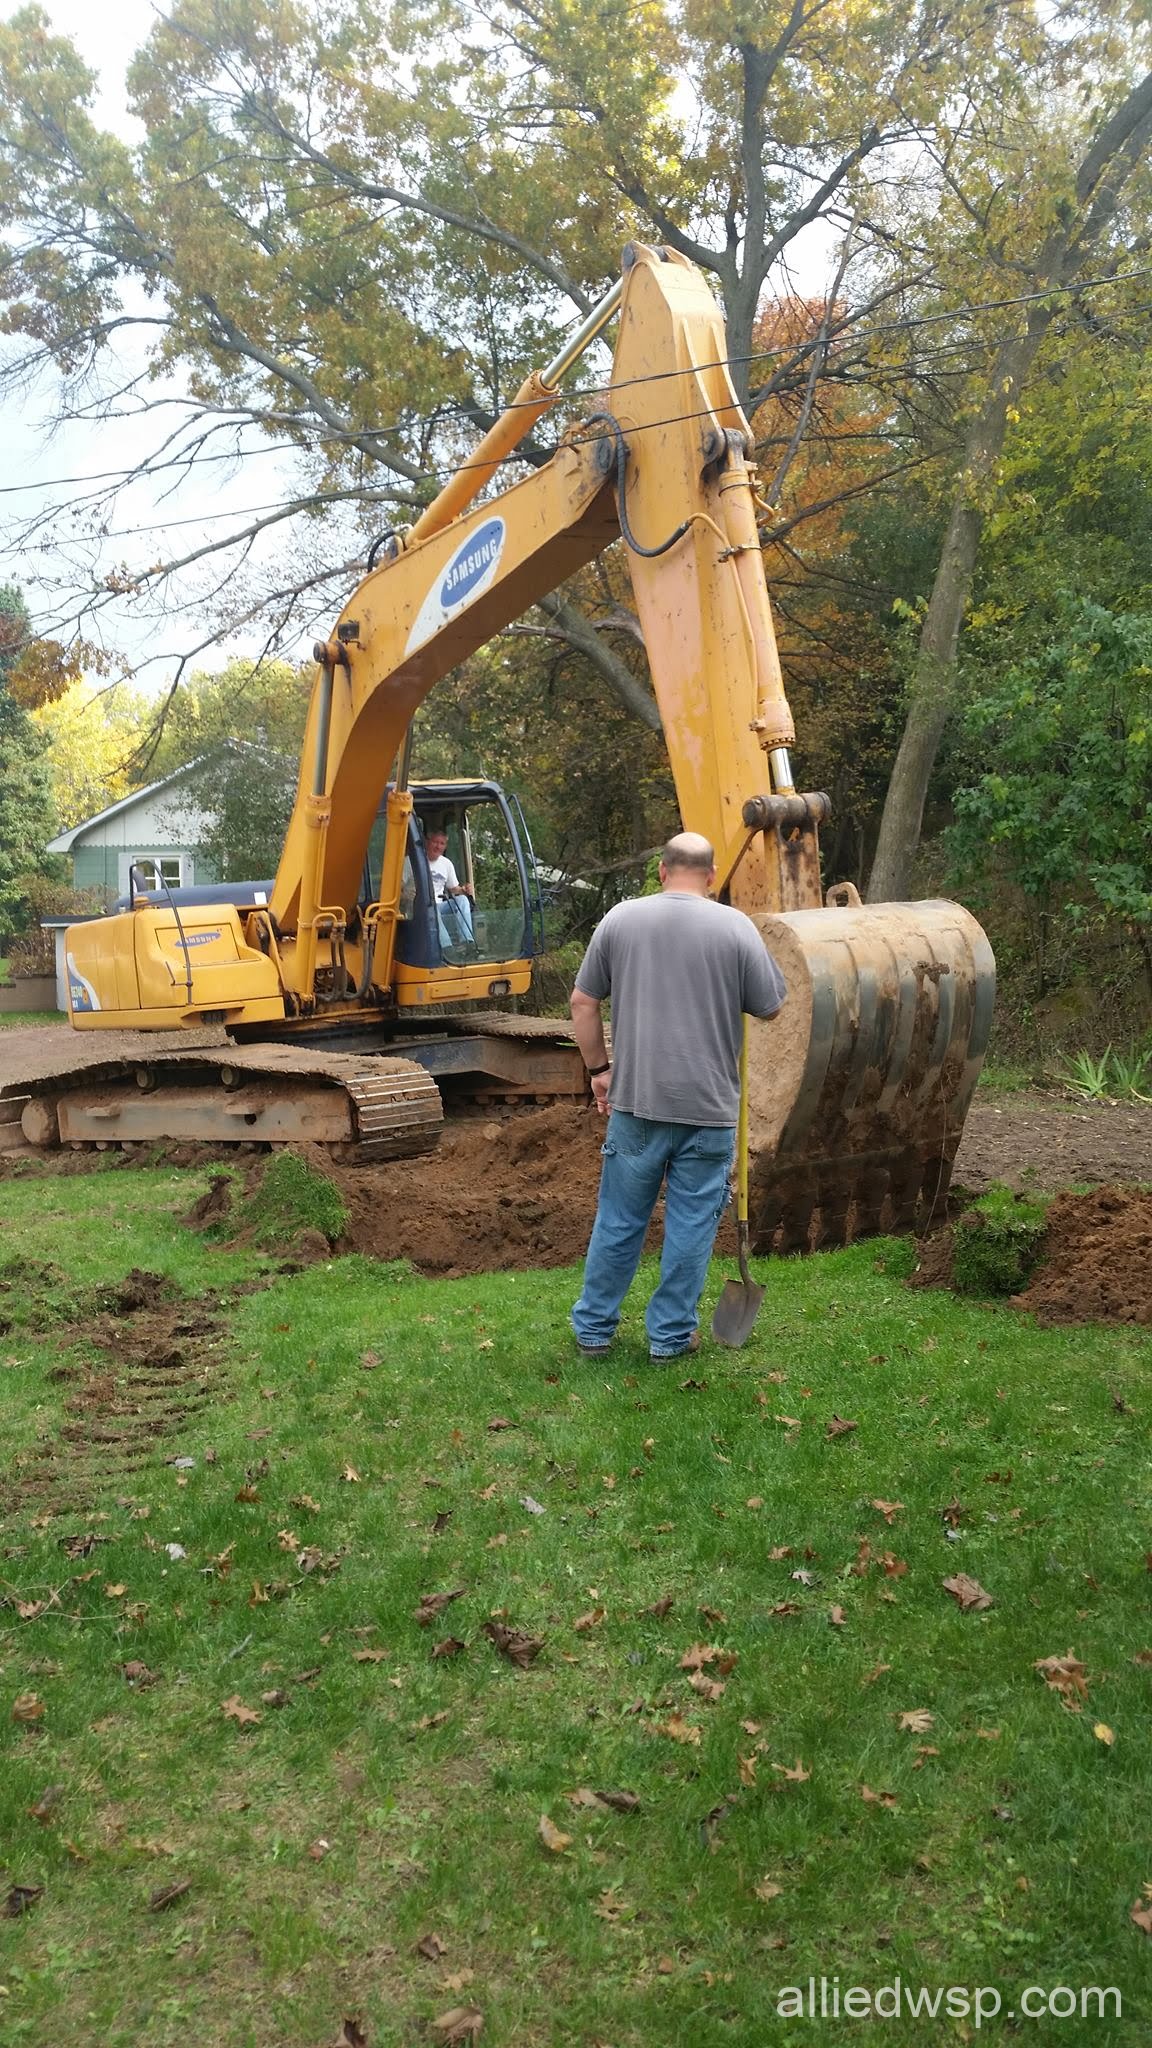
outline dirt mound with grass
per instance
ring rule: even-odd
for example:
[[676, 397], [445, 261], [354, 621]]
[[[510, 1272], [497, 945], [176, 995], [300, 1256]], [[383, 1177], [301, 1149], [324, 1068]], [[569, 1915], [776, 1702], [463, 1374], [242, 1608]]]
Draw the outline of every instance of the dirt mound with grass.
[[1048, 1212], [1041, 1259], [1025, 1291], [1013, 1297], [1014, 1305], [1033, 1311], [1043, 1323], [1109, 1321], [1152, 1326], [1152, 1193], [1122, 1187], [1104, 1187], [1085, 1194], [1057, 1195]]

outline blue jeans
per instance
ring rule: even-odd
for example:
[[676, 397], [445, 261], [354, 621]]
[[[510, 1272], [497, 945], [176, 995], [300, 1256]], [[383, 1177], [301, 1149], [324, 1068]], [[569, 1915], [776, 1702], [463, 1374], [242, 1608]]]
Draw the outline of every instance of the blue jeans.
[[648, 1305], [645, 1319], [651, 1356], [668, 1358], [685, 1350], [697, 1326], [697, 1312], [720, 1218], [729, 1196], [729, 1176], [735, 1141], [734, 1129], [654, 1121], [613, 1110], [607, 1126], [597, 1212], [587, 1255], [582, 1292], [571, 1313], [578, 1344], [592, 1349], [609, 1344], [616, 1330], [620, 1307], [637, 1270], [649, 1222], [661, 1187], [665, 1183], [665, 1222], [659, 1284]]

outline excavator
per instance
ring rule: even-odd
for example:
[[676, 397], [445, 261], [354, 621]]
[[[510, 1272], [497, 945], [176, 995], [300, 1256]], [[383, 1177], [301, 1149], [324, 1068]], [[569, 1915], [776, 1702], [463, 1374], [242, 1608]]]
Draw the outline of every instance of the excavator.
[[[789, 998], [775, 1021], [750, 1025], [750, 1238], [756, 1250], [797, 1251], [923, 1221], [940, 1207], [989, 1034], [995, 980], [991, 948], [973, 916], [949, 901], [864, 905], [850, 882], [822, 891], [818, 842], [829, 799], [796, 790], [791, 759], [794, 728], [781, 677], [758, 527], [752, 434], [730, 379], [724, 321], [702, 272], [672, 249], [631, 244], [620, 277], [548, 366], [529, 376], [506, 411], [413, 525], [374, 544], [367, 573], [315, 657], [317, 663], [295, 802], [276, 876], [268, 883], [179, 890], [136, 876], [127, 907], [69, 928], [66, 945], [71, 1024], [82, 1032], [133, 1033], [130, 1047], [7, 1085], [24, 1144], [81, 1146], [178, 1141], [323, 1144], [367, 1162], [419, 1155], [437, 1144], [444, 1111], [464, 1102], [583, 1100], [589, 1085], [577, 1048], [559, 1021], [517, 1014], [505, 1000], [527, 993], [544, 926], [537, 867], [519, 806], [491, 781], [415, 782], [410, 773], [414, 716], [438, 680], [614, 543], [623, 543], [684, 825], [716, 848], [716, 894], [750, 916], [783, 971]], [[493, 483], [501, 464], [557, 402], [565, 374], [613, 318], [619, 322], [610, 382], [542, 465], [501, 491]], [[425, 841], [445, 836], [460, 894], [438, 893]]]

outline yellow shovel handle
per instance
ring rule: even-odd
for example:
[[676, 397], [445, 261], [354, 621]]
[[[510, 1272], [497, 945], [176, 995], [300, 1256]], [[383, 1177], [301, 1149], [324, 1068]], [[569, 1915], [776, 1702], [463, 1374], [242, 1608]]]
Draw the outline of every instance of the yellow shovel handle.
[[737, 1135], [737, 1219], [739, 1224], [747, 1224], [748, 1218], [748, 1081], [749, 1059], [749, 1018], [744, 1016], [740, 1060], [740, 1099]]

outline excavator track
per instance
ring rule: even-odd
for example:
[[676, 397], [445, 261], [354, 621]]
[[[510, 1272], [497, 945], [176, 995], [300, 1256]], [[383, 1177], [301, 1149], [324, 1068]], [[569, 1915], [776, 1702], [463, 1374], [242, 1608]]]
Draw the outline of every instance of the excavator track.
[[434, 1079], [415, 1061], [385, 1055], [333, 1052], [284, 1045], [240, 1046], [226, 1042], [193, 1050], [138, 1051], [77, 1065], [75, 1060], [7, 1082], [0, 1096], [0, 1145], [7, 1150], [68, 1145], [79, 1148], [180, 1143], [318, 1144], [365, 1163], [425, 1154], [437, 1146], [444, 1116]]

